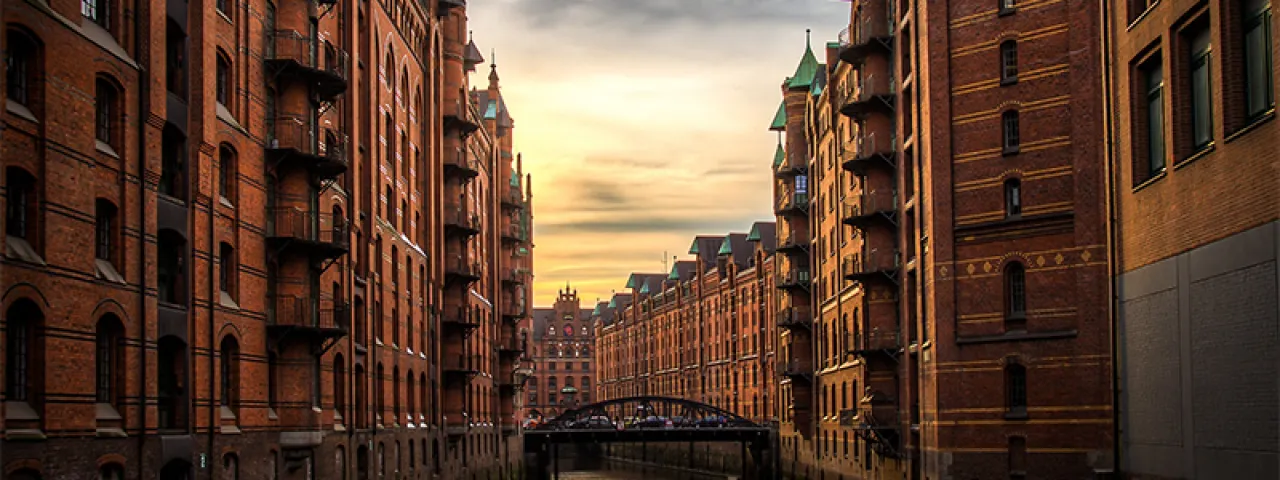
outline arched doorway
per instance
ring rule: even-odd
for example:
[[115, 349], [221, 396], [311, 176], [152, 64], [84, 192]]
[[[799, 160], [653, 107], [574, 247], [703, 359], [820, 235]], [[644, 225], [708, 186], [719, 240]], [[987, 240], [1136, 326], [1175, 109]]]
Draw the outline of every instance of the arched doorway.
[[367, 446], [362, 445], [358, 447], [357, 454], [357, 480], [369, 480], [369, 454]]

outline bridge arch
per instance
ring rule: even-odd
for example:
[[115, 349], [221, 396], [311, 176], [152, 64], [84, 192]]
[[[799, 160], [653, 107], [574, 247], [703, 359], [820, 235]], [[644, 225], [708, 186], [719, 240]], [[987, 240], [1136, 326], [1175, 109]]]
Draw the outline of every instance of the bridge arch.
[[541, 428], [557, 429], [581, 426], [595, 418], [603, 417], [613, 422], [620, 422], [630, 417], [642, 424], [649, 416], [672, 421], [674, 427], [717, 427], [764, 428], [764, 426], [724, 409], [709, 404], [687, 399], [656, 396], [632, 396], [602, 401], [566, 410], [554, 418], [546, 422]]

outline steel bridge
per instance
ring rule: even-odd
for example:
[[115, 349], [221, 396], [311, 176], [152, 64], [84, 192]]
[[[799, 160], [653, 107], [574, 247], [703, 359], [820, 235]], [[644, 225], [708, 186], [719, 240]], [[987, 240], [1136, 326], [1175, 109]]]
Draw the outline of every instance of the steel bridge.
[[742, 454], [742, 471], [749, 473], [746, 478], [773, 479], [777, 451], [773, 429], [714, 406], [686, 399], [652, 396], [639, 396], [607, 400], [567, 410], [542, 425], [523, 431], [527, 470], [525, 478], [541, 480], [558, 475], [559, 445], [572, 445], [582, 451], [581, 447], [613, 443], [629, 443], [644, 446], [650, 443], [685, 443], [689, 444], [715, 442], [738, 443]]

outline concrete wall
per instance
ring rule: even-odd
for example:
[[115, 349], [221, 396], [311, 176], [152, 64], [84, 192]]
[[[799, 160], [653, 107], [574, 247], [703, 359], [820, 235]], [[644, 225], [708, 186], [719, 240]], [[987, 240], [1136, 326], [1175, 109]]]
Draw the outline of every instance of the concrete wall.
[[1119, 351], [1122, 460], [1126, 472], [1142, 477], [1215, 479], [1280, 478], [1280, 315], [1277, 259], [1280, 255], [1280, 222], [1272, 222], [1126, 273], [1120, 280]]

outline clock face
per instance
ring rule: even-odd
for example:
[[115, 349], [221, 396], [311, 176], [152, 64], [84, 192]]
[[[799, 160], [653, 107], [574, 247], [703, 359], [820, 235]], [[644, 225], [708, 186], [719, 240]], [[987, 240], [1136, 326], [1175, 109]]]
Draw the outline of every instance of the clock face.
[[574, 331], [572, 326], [570, 325], [565, 325], [563, 330], [565, 336], [572, 336]]

